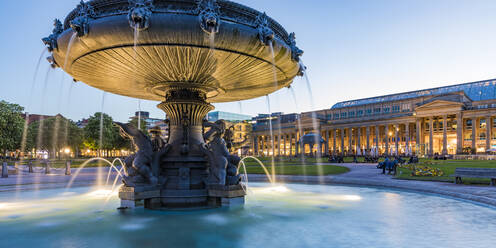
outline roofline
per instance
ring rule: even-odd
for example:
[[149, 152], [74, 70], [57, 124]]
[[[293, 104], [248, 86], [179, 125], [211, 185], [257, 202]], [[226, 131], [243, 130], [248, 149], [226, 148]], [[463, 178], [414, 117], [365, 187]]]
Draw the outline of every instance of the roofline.
[[[441, 87], [430, 88], [417, 90], [404, 92], [391, 94], [378, 96], [366, 98], [363, 98], [351, 100], [339, 102], [333, 105], [330, 109], [348, 108], [346, 107], [336, 107], [336, 105], [345, 103], [355, 101], [369, 100], [384, 97], [388, 97], [400, 95], [405, 94], [415, 93], [418, 92], [431, 90], [435, 90], [443, 88], [451, 87], [462, 86], [471, 84], [480, 83], [491, 81], [496, 81], [496, 78], [492, 78], [494, 79], [490, 79], [484, 80], [471, 82], [458, 84], [441, 86]], [[355, 105], [352, 107], [358, 106], [367, 105], [365, 104], [361, 104], [357, 105]], [[392, 101], [388, 101], [386, 102], [390, 102]]]

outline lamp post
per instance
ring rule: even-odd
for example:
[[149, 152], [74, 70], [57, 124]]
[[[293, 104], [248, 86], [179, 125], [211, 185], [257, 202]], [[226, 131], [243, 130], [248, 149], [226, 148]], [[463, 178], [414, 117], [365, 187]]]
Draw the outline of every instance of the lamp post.
[[71, 162], [69, 158], [70, 158], [70, 154], [71, 150], [69, 148], [65, 148], [64, 151], [64, 153], [66, 157], [66, 166], [65, 175], [71, 175]]

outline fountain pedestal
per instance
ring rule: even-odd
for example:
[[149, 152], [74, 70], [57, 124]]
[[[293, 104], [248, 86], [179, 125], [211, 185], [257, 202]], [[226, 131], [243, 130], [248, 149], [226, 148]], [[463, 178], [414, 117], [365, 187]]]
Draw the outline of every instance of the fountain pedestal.
[[[143, 207], [153, 209], [201, 208], [240, 205], [244, 203], [245, 193], [238, 180], [234, 185], [229, 186], [228, 179], [228, 157], [230, 156], [224, 143], [216, 143], [215, 147], [211, 146], [212, 140], [208, 144], [204, 137], [204, 127], [205, 115], [215, 107], [206, 102], [206, 93], [200, 88], [172, 88], [167, 91], [164, 102], [157, 106], [167, 113], [170, 131], [169, 139], [166, 145], [168, 149], [163, 155], [159, 157], [157, 163], [152, 163], [151, 172], [158, 180], [157, 185], [146, 183], [133, 185], [133, 180], [126, 184], [119, 193], [121, 200], [121, 207], [128, 208]], [[152, 148], [160, 151], [164, 146]]]

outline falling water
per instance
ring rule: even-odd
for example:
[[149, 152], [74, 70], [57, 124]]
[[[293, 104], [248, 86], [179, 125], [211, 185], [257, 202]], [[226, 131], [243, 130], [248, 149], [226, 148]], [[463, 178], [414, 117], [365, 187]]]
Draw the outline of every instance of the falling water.
[[141, 130], [141, 100], [138, 100], [138, 125], [137, 123], [138, 130]]
[[[301, 59], [300, 60], [299, 64], [302, 69], [306, 84], [310, 100], [310, 106], [312, 111], [311, 114], [313, 129], [317, 132], [319, 127], [318, 126], [317, 117], [316, 112], [313, 111], [315, 107], [314, 102], [313, 93], [312, 91], [310, 82], [307, 71], [306, 72], [306, 67]], [[316, 159], [318, 166], [317, 165], [319, 175], [319, 179], [322, 184], [323, 180], [323, 169], [321, 165], [320, 165], [322, 161], [322, 149], [319, 150], [316, 155]], [[315, 144], [319, 144], [320, 142], [319, 138], [317, 137], [320, 137], [321, 133], [316, 133], [315, 138]], [[328, 142], [328, 140], [325, 141]]]
[[[44, 119], [42, 115], [39, 121], [39, 124], [36, 142], [36, 149], [38, 152], [41, 148], [43, 135], [44, 123]], [[48, 83], [48, 82], [50, 78], [50, 72], [52, 71], [52, 67], [48, 67], [47, 74], [46, 72], [44, 84], [42, 92], [41, 112], [45, 111], [44, 110], [45, 100]]]
[[[102, 155], [103, 141], [104, 115], [104, 109], [106, 93], [105, 90], [102, 95], [101, 111], [100, 116], [99, 143], [99, 156], [101, 157]], [[97, 173], [97, 179], [98, 177], [97, 185], [102, 185], [102, 180], [103, 170], [102, 166], [98, 166]]]
[[209, 35], [209, 42], [210, 48], [213, 52], [215, 49], [215, 32], [210, 32]]
[[239, 166], [238, 164], [238, 174], [242, 165], [244, 168], [244, 169], [246, 180], [248, 180], [247, 172], [246, 167], [244, 161], [248, 159], [252, 159], [255, 160], [264, 171], [268, 179], [271, 184], [275, 184], [274, 177], [275, 179], [275, 174], [273, 173], [271, 174], [266, 167], [258, 158], [252, 156], [248, 156], [241, 159]]
[[238, 101], [239, 113], [242, 114], [243, 114], [243, 109], [242, 102], [240, 101]]
[[[306, 162], [303, 150], [302, 152], [300, 148], [300, 156], [303, 167], [303, 171], [305, 179], [306, 180], [307, 173], [306, 170]], [[299, 110], [299, 107], [295, 91], [294, 90], [292, 87], [289, 87], [290, 92], [292, 96], [293, 100], [295, 104], [296, 111], [298, 114]], [[297, 117], [297, 124], [298, 132], [300, 139], [301, 139], [303, 132], [301, 122], [301, 118], [299, 117]], [[298, 141], [296, 136], [295, 139], [295, 146], [298, 146]], [[294, 148], [297, 149], [297, 147]]]
[[[28, 107], [31, 108], [32, 106], [32, 102], [34, 91], [36, 85], [37, 77], [39, 70], [40, 65], [42, 60], [45, 56], [49, 49], [45, 48], [44, 48], [37, 62], [33, 76], [32, 84], [31, 87], [29, 95], [29, 102]], [[24, 125], [23, 130], [21, 142], [21, 147], [20, 151], [23, 153], [25, 152], [27, 140], [27, 136], [29, 124], [29, 113], [26, 112], [26, 116]], [[21, 156], [21, 164], [22, 164], [24, 156]]]
[[[64, 142], [64, 146], [68, 146], [69, 144], [69, 140], [68, 142], [69, 136], [69, 130], [70, 122], [69, 118], [66, 118], [64, 129], [64, 136], [63, 138]], [[66, 113], [69, 111], [71, 103], [72, 95], [73, 83], [70, 83], [66, 105]]]
[[[60, 124], [61, 118], [57, 115], [55, 119], [54, 129], [52, 139], [52, 149], [55, 155], [57, 151], [57, 148], [61, 146], [58, 144], [59, 138]], [[61, 113], [60, 112], [61, 103], [63, 96], [63, 82], [65, 78], [65, 74], [63, 72], [61, 78], [61, 79], [59, 87], [59, 93], [57, 107], [57, 114]], [[59, 159], [60, 157], [60, 152], [59, 154]]]
[[63, 66], [64, 71], [67, 71], [67, 63], [70, 56], [70, 53], [72, 49], [72, 47], [76, 39], [77, 35], [78, 34], [74, 32], [71, 37], [69, 42], [66, 54], [65, 60]]
[[271, 115], [271, 111], [270, 98], [268, 94], [266, 97], [267, 102], [267, 106], [269, 115], [269, 129], [271, 141], [271, 147], [272, 151], [271, 158], [271, 164], [272, 180], [275, 184], [276, 181], [275, 172], [275, 158], [274, 160], [275, 153], [274, 155], [275, 150], [274, 143], [273, 128]]

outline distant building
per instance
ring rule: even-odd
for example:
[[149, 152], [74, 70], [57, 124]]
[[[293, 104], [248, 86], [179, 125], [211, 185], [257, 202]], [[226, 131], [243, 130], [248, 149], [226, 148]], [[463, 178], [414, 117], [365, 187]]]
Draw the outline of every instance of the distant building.
[[28, 119], [28, 124], [30, 124], [34, 122], [46, 119], [58, 117], [62, 118], [66, 118], [60, 114], [55, 115], [57, 116], [43, 115], [34, 114], [24, 113], [26, 114], [22, 114], [22, 118], [26, 120], [27, 117]]
[[[299, 150], [307, 154], [311, 153], [360, 155], [367, 154], [385, 155], [414, 154], [432, 157], [437, 154], [447, 155], [486, 154], [496, 150], [496, 79], [488, 80], [408, 92], [340, 102], [330, 108], [306, 113], [291, 115], [281, 115], [277, 113], [270, 115], [260, 115], [253, 119], [254, 154], [261, 155], [297, 156]], [[326, 139], [322, 151], [299, 144], [301, 135], [315, 133]], [[270, 121], [273, 128], [271, 133], [269, 126]], [[302, 149], [295, 149], [298, 145]]]
[[207, 117], [208, 121], [214, 122], [221, 119], [226, 121], [233, 122], [237, 122], [251, 120], [252, 118], [251, 116], [247, 115], [240, 114], [227, 112], [220, 111], [217, 111], [209, 113]]
[[81, 129], [85, 128], [88, 124], [88, 119], [83, 119], [81, 120], [77, 122], [76, 121], [76, 126]]
[[146, 111], [137, 111], [139, 112], [135, 112], [135, 116], [130, 117], [130, 121], [137, 119], [139, 119], [143, 120], [146, 124], [146, 130], [149, 131], [153, 129], [155, 130], [160, 129], [162, 138], [166, 139], [168, 138], [169, 130], [168, 125], [165, 120], [167, 118], [162, 119], [156, 118], [150, 118], [150, 113]]

